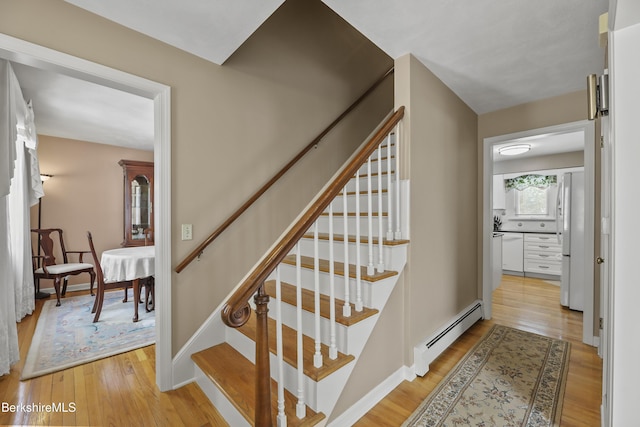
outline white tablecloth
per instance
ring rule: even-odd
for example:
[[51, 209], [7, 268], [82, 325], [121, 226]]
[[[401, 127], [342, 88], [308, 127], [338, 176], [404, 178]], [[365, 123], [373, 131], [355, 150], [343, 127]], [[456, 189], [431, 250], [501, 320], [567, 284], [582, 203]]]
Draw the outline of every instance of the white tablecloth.
[[105, 283], [138, 279], [154, 275], [154, 261], [155, 251], [154, 246], [142, 246], [140, 247], [133, 247], [121, 248], [104, 251], [101, 257], [101, 266], [103, 271]]

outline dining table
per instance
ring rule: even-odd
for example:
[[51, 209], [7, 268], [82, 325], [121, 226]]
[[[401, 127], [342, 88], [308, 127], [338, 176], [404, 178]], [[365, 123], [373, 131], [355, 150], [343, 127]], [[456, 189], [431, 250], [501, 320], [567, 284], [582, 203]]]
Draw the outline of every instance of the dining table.
[[101, 262], [105, 283], [128, 281], [132, 282], [134, 301], [134, 322], [139, 321], [138, 306], [140, 302], [140, 281], [142, 279], [154, 276], [155, 256], [155, 246], [137, 246], [135, 247], [128, 247], [106, 250], [102, 253]]

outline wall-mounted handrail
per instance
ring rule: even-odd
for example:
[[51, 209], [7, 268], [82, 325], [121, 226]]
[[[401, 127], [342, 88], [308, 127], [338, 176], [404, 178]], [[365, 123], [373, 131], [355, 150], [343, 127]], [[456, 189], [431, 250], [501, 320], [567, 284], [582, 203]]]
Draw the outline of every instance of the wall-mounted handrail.
[[185, 268], [195, 259], [221, 234], [274, 184], [292, 167], [313, 148], [318, 145], [325, 136], [379, 86], [381, 85], [386, 78], [394, 72], [393, 66], [382, 76], [341, 114], [302, 150], [242, 205], [233, 213], [215, 230], [175, 268], [176, 273], [180, 273]]

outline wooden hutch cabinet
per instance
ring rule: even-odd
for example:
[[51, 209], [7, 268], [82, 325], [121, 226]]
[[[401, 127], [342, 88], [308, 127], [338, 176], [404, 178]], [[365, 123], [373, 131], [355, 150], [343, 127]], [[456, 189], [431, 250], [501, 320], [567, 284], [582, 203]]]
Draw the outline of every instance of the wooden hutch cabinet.
[[153, 230], [154, 226], [153, 204], [154, 200], [154, 166], [153, 162], [149, 162], [128, 160], [122, 160], [118, 163], [123, 167], [124, 183], [124, 238], [121, 245], [125, 247], [150, 245], [154, 244]]

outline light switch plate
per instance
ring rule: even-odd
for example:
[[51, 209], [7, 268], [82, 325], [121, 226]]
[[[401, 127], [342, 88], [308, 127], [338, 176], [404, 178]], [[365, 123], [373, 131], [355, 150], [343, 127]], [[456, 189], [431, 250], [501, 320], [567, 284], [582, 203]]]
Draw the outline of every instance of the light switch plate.
[[193, 239], [192, 228], [192, 224], [182, 224], [182, 240], [191, 240]]

